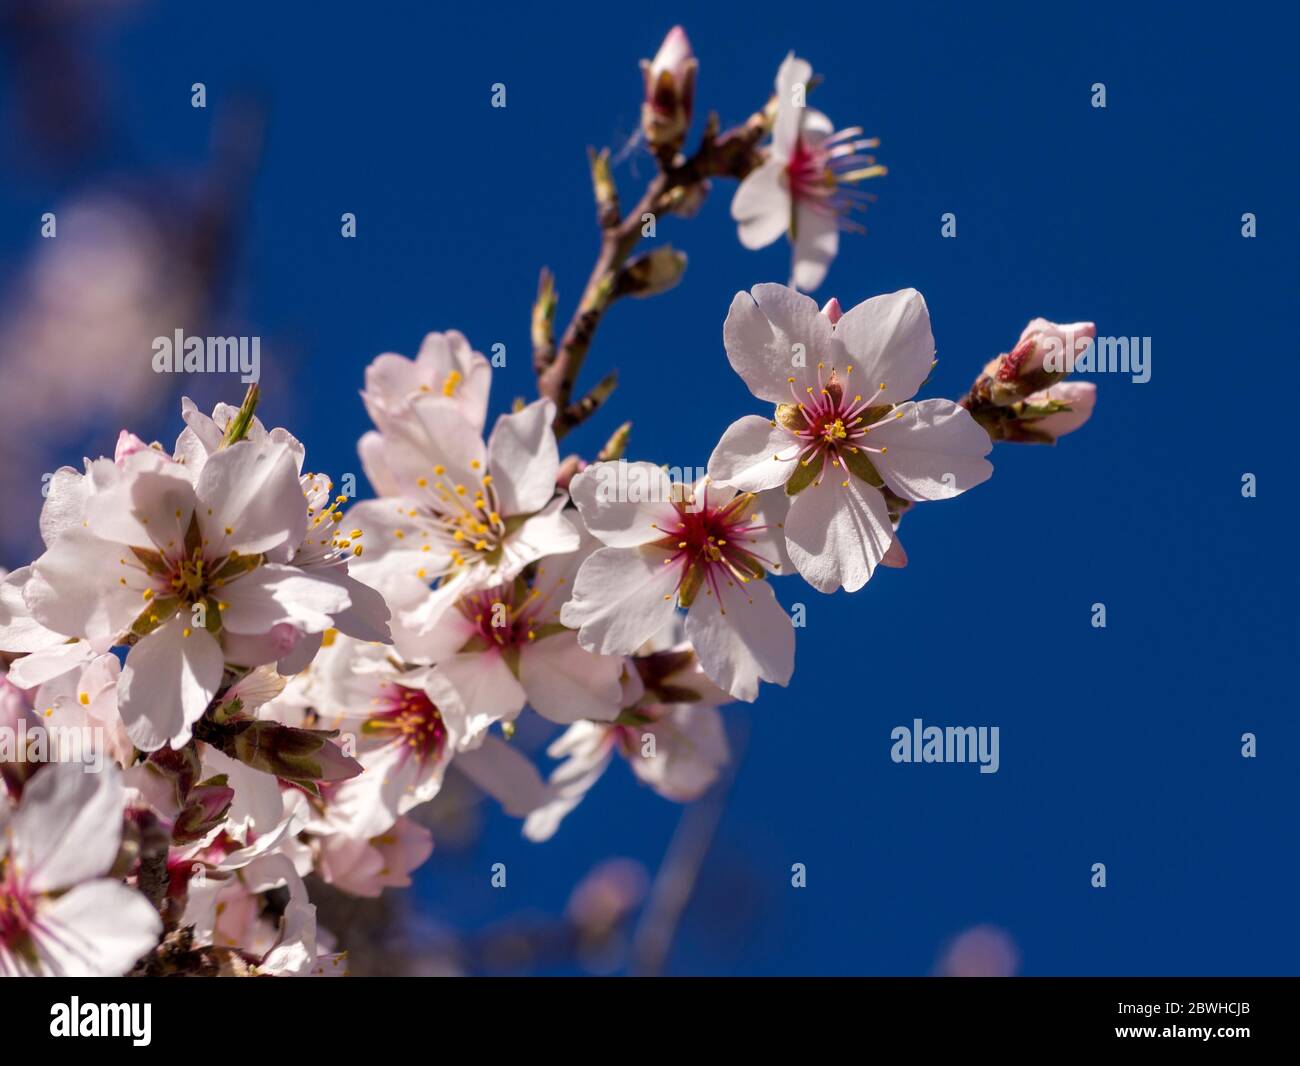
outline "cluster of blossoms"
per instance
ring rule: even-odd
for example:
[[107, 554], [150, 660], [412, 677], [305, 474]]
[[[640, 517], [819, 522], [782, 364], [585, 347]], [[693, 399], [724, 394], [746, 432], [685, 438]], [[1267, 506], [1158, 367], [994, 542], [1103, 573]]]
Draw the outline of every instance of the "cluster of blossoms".
[[[255, 418], [257, 394], [207, 415], [184, 401], [184, 429], [171, 449], [123, 431], [114, 454], [53, 475], [41, 518], [42, 555], [0, 580], [0, 739], [0, 813], [0, 974], [245, 973], [296, 975], [342, 973], [344, 966], [306, 893], [308, 874], [358, 897], [405, 885], [434, 845], [413, 812], [436, 797], [453, 769], [500, 803], [532, 841], [549, 839], [619, 754], [643, 783], [672, 801], [694, 800], [715, 782], [730, 756], [720, 706], [758, 698], [761, 682], [787, 685], [794, 669], [795, 631], [772, 586], [797, 574], [820, 592], [862, 589], [878, 566], [906, 565], [897, 526], [913, 504], [953, 497], [989, 478], [991, 439], [1053, 439], [1086, 419], [1092, 403], [1043, 378], [1040, 348], [1048, 334], [1073, 341], [1092, 328], [1035, 321], [962, 402], [913, 398], [929, 377], [936, 352], [925, 301], [912, 289], [824, 309], [795, 288], [767, 284], [736, 294], [722, 330], [726, 357], [754, 396], [773, 408], [727, 427], [697, 482], [673, 482], [663, 467], [610, 453], [600, 462], [560, 461], [556, 404], [546, 397], [486, 424], [492, 366], [459, 332], [429, 333], [415, 358], [382, 354], [366, 369], [363, 401], [374, 425], [357, 447], [376, 498], [356, 503], [304, 467], [304, 446]], [[747, 245], [794, 233], [798, 287], [819, 284], [849, 199], [842, 186], [876, 170], [855, 155], [866, 144], [801, 104], [811, 68], [792, 57], [781, 67], [768, 147], [734, 205]], [[646, 132], [656, 150], [675, 153], [688, 126], [696, 65], [682, 34], [646, 70]], [[516, 721], [527, 709], [558, 727], [548, 779], [514, 739]]]

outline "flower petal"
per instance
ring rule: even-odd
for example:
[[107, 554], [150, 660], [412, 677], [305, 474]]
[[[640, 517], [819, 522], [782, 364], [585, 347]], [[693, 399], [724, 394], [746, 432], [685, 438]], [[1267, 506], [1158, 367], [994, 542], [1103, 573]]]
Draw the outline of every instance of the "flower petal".
[[801, 201], [795, 208], [795, 235], [791, 285], [802, 291], [813, 291], [821, 285], [838, 250], [839, 242], [838, 217], [831, 212]]
[[649, 462], [620, 461], [594, 463], [574, 478], [570, 485], [570, 494], [580, 513], [587, 530], [607, 546], [621, 548], [638, 546], [662, 538], [661, 530], [674, 520], [676, 512], [672, 504], [672, 484], [664, 469]]
[[86, 637], [96, 650], [107, 650], [134, 621], [144, 605], [139, 589], [119, 582], [119, 575], [130, 583], [139, 566], [127, 565], [123, 547], [95, 536], [87, 530], [79, 528], [63, 534], [32, 565], [32, 573], [24, 587], [24, 599], [36, 621], [61, 634]]
[[561, 622], [568, 627], [579, 629], [579, 642], [590, 651], [615, 655], [630, 654], [666, 625], [675, 612], [673, 593], [680, 575], [678, 567], [663, 565], [669, 555], [662, 550], [644, 547], [629, 549], [608, 547], [597, 550], [584, 563], [574, 584], [573, 597], [561, 609]]
[[990, 438], [964, 407], [943, 399], [928, 399], [902, 405], [898, 410], [902, 418], [892, 418], [870, 432], [870, 443], [884, 447], [884, 454], [872, 454], [872, 461], [883, 479], [896, 494], [910, 500], [934, 500], [951, 498], [988, 479], [992, 473], [992, 464], [983, 458], [993, 448]]
[[777, 112], [772, 131], [772, 152], [785, 162], [791, 158], [797, 141], [805, 110], [805, 96], [795, 91], [802, 87], [804, 91], [813, 73], [811, 65], [807, 60], [797, 57], [792, 50], [783, 61], [776, 76]]
[[278, 564], [264, 564], [226, 584], [220, 591], [222, 624], [230, 633], [253, 635], [269, 632], [276, 624], [289, 623], [305, 632], [314, 633], [322, 632], [333, 625], [333, 616], [344, 611], [350, 604], [347, 586], [293, 566]]
[[223, 654], [217, 641], [206, 629], [192, 628], [188, 614], [179, 614], [142, 639], [129, 652], [119, 681], [119, 711], [132, 742], [143, 751], [154, 751], [169, 743], [177, 748], [189, 740], [192, 724], [201, 718], [220, 684], [223, 668]]
[[214, 554], [230, 551], [253, 555], [283, 545], [297, 546], [304, 538], [307, 525], [306, 502], [299, 479], [298, 458], [291, 444], [267, 441], [260, 444], [246, 439], [210, 455], [195, 485], [199, 522]]
[[801, 575], [820, 592], [830, 593], [841, 587], [851, 592], [863, 587], [885, 555], [895, 535], [884, 499], [877, 490], [850, 476], [847, 487], [834, 477], [823, 475], [822, 479], [801, 491], [792, 504], [785, 528], [789, 556]]
[[54, 762], [38, 771], [25, 788], [23, 799], [9, 826], [13, 842], [12, 858], [37, 893], [50, 893], [105, 874], [114, 863], [120, 845], [125, 792], [120, 775], [114, 766], [106, 765], [102, 773], [87, 773], [81, 762]]
[[860, 303], [845, 313], [834, 328], [836, 365], [854, 365], [854, 383], [865, 393], [869, 390], [879, 395], [875, 402], [898, 404], [911, 398], [928, 376], [932, 365], [935, 348], [927, 307], [920, 293], [911, 288], [877, 296]]
[[82, 884], [44, 906], [40, 914], [41, 929], [35, 939], [37, 951], [44, 959], [49, 971], [60, 976], [117, 977], [126, 974], [140, 958], [154, 947], [162, 933], [162, 922], [157, 912], [142, 894], [117, 881], [103, 879]]
[[743, 417], [729, 426], [708, 460], [709, 479], [717, 484], [732, 486], [742, 491], [756, 492], [774, 488], [785, 483], [800, 452], [799, 443], [784, 428], [761, 416], [753, 415]]
[[698, 595], [688, 612], [685, 625], [686, 633], [706, 674], [737, 699], [751, 703], [758, 695], [760, 679], [782, 685], [787, 684], [793, 672], [795, 637], [791, 620], [777, 601], [769, 583], [760, 579], [725, 593], [720, 604], [718, 596]]
[[619, 656], [595, 655], [578, 645], [577, 634], [570, 631], [552, 635], [522, 648], [520, 658], [520, 681], [527, 695], [528, 703], [544, 718], [565, 725], [584, 719], [611, 721], [619, 715], [622, 691], [620, 680], [623, 670], [623, 659]]
[[503, 416], [497, 420], [487, 445], [487, 462], [492, 475], [500, 512], [506, 515], [531, 514], [541, 509], [555, 494], [555, 482], [559, 464], [558, 446], [551, 426], [555, 416], [555, 405], [549, 400], [537, 400], [516, 413]]
[[512, 745], [494, 735], [487, 735], [479, 747], [461, 752], [455, 758], [454, 765], [481, 789], [498, 800], [508, 815], [523, 818], [546, 800], [546, 787], [533, 763], [519, 751], [517, 745]]
[[674, 707], [673, 712], [647, 728], [656, 737], [653, 756], [643, 756], [640, 750], [629, 756], [629, 764], [636, 776], [665, 798], [682, 803], [695, 801], [717, 780], [721, 769], [729, 762], [730, 752], [721, 715], [715, 707], [697, 704], [684, 704]]
[[741, 244], [747, 249], [756, 250], [772, 244], [790, 229], [792, 214], [792, 205], [785, 162], [772, 157], [749, 173], [740, 184], [731, 203], [731, 216], [738, 224], [738, 233]]
[[776, 404], [791, 400], [789, 378], [803, 376], [797, 370], [812, 366], [833, 349], [832, 326], [813, 300], [791, 288], [774, 284], [760, 284], [747, 293], [737, 293], [732, 302], [723, 330], [724, 344], [730, 363], [756, 397]]

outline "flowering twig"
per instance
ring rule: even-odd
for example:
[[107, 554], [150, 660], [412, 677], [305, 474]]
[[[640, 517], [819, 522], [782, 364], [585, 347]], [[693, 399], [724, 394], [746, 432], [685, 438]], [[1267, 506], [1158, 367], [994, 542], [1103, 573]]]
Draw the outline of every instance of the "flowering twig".
[[646, 231], [648, 222], [663, 214], [695, 209], [708, 191], [708, 180], [713, 177], [744, 178], [757, 164], [756, 146], [767, 130], [769, 122], [767, 109], [754, 113], [746, 122], [719, 134], [717, 116], [711, 114], [699, 147], [688, 159], [678, 155], [672, 162], [659, 155], [661, 167], [632, 209], [620, 217], [617, 190], [610, 170], [608, 150], [589, 154], [601, 238], [599, 252], [581, 298], [557, 348], [552, 332], [556, 297], [552, 273], [543, 269], [533, 313], [534, 366], [540, 395], [556, 403], [555, 433], [558, 439], [593, 415], [613, 390], [617, 380], [612, 374], [575, 402], [572, 396], [595, 332], [610, 304], [621, 295], [649, 295], [668, 287], [679, 278], [685, 259], [667, 250], [678, 266], [676, 277], [667, 280], [657, 274], [672, 273], [672, 263], [645, 258], [644, 281], [628, 276], [629, 258]]

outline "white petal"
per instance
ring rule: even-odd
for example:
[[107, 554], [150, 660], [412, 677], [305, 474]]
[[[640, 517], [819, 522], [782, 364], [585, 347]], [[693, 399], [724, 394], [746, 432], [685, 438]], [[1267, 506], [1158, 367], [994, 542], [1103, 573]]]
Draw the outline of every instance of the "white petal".
[[637, 546], [662, 538], [662, 529], [676, 519], [676, 511], [672, 504], [672, 483], [663, 468], [647, 462], [627, 462], [621, 461], [594, 463], [574, 478], [570, 485], [570, 494], [580, 513], [587, 530], [607, 546], [620, 548]]
[[80, 885], [43, 907], [39, 916], [42, 928], [36, 939], [37, 949], [46, 960], [51, 971], [62, 976], [117, 977], [127, 973], [141, 957], [154, 947], [162, 933], [162, 924], [158, 914], [142, 894], [117, 881], [98, 880]]
[[334, 615], [343, 611], [350, 603], [347, 587], [297, 567], [277, 564], [264, 564], [225, 585], [219, 594], [224, 605], [221, 611], [222, 625], [232, 633], [254, 635], [269, 632], [276, 624], [289, 623], [305, 632], [318, 633], [332, 626]]
[[433, 467], [440, 465], [445, 467], [445, 480], [451, 484], [477, 487], [486, 473], [487, 453], [478, 431], [454, 401], [441, 396], [425, 395], [411, 403], [412, 419], [407, 433], [386, 435], [386, 455], [391, 469], [406, 493], [415, 493], [422, 478], [434, 482]]
[[613, 754], [612, 734], [606, 727], [587, 722], [579, 722], [570, 727], [547, 751], [552, 758], [568, 757], [553, 772], [547, 784], [547, 795], [545, 803], [529, 815], [524, 826], [524, 836], [535, 842], [545, 841], [555, 834], [562, 819], [576, 807], [608, 768]]
[[873, 446], [885, 446], [885, 454], [872, 454], [872, 461], [889, 487], [901, 497], [912, 500], [934, 500], [951, 498], [988, 479], [994, 468], [984, 457], [992, 448], [992, 441], [966, 409], [948, 400], [928, 399], [900, 407], [903, 418], [893, 418], [878, 428], [872, 428], [868, 439]]
[[461, 752], [455, 758], [454, 765], [468, 776], [479, 788], [499, 801], [506, 813], [514, 817], [525, 817], [546, 800], [546, 787], [533, 763], [519, 751], [517, 745], [510, 744], [494, 735], [487, 735], [479, 747]]
[[818, 590], [829, 593], [842, 586], [849, 593], [863, 587], [885, 555], [895, 535], [882, 494], [854, 477], [848, 477], [848, 486], [843, 486], [834, 469], [823, 473], [820, 482], [807, 487], [794, 498], [785, 527], [789, 556], [801, 575]]
[[618, 656], [596, 655], [582, 648], [572, 631], [552, 635], [522, 648], [520, 659], [520, 679], [530, 706], [548, 720], [567, 725], [581, 719], [612, 720], [618, 716], [621, 704], [623, 660]]
[[800, 452], [799, 443], [784, 428], [761, 416], [752, 415], [743, 417], [729, 426], [708, 460], [709, 479], [719, 485], [727, 485], [746, 492], [758, 492], [785, 484], [794, 469], [794, 464]]
[[555, 405], [549, 400], [538, 400], [519, 411], [499, 418], [488, 441], [487, 459], [498, 501], [500, 513], [507, 515], [531, 514], [541, 509], [555, 494], [555, 480], [559, 465], [558, 447], [551, 425], [555, 415]]
[[567, 554], [576, 550], [580, 543], [579, 531], [564, 512], [566, 499], [561, 495], [530, 518], [503, 542], [501, 559], [494, 568], [494, 581], [512, 580], [527, 564], [548, 556]]
[[791, 228], [792, 208], [785, 162], [774, 158], [766, 161], [750, 173], [739, 185], [731, 205], [731, 216], [738, 224], [738, 233], [742, 246], [752, 250], [763, 248], [777, 240]]
[[623, 655], [632, 653], [666, 624], [675, 612], [673, 593], [680, 575], [678, 567], [663, 565], [669, 555], [661, 550], [643, 547], [638, 549], [604, 548], [593, 553], [583, 565], [574, 584], [573, 598], [561, 608], [561, 622], [568, 627], [579, 629], [579, 640], [584, 648], [604, 654]]
[[24, 589], [32, 575], [31, 566], [17, 568], [0, 580], [0, 650], [12, 654], [30, 653], [62, 644], [67, 639], [64, 635], [47, 628], [34, 619], [24, 599]]
[[672, 713], [649, 727], [655, 738], [654, 755], [646, 757], [641, 749], [629, 756], [629, 765], [637, 776], [661, 795], [677, 802], [691, 802], [700, 797], [718, 778], [721, 769], [729, 761], [730, 753], [721, 715], [715, 707], [696, 704], [681, 704]]
[[402, 492], [402, 487], [389, 465], [386, 439], [378, 432], [372, 430], [364, 433], [358, 442], [358, 452], [364, 473], [377, 494], [384, 497], [399, 496]]
[[81, 763], [52, 763], [37, 772], [26, 787], [22, 801], [9, 826], [13, 841], [12, 859], [37, 893], [53, 892], [105, 874], [115, 861], [121, 839], [125, 791], [116, 767], [107, 764], [102, 773], [87, 773]]
[[179, 614], [144, 638], [129, 651], [119, 682], [119, 711], [132, 742], [143, 751], [155, 751], [169, 742], [177, 748], [189, 739], [192, 725], [202, 716], [220, 684], [223, 667], [223, 655], [217, 640], [205, 629], [191, 627], [189, 615]]
[[775, 403], [789, 402], [792, 398], [789, 377], [801, 375], [804, 368], [813, 367], [832, 350], [832, 327], [812, 299], [782, 285], [763, 284], [754, 287], [750, 293], [738, 293], [734, 298], [724, 325], [724, 343], [730, 363], [756, 397]]
[[[464, 710], [465, 724], [465, 740], [472, 743], [495, 722], [514, 719], [524, 707], [527, 699], [524, 689], [515, 678], [499, 652], [491, 650], [484, 653], [464, 653], [442, 659], [434, 676], [440, 676], [452, 686]], [[435, 698], [434, 703], [442, 710], [442, 702]]]
[[781, 488], [759, 493], [751, 508], [749, 525], [751, 532], [739, 534], [746, 549], [764, 564], [769, 573], [779, 576], [795, 573], [787, 548], [784, 526], [787, 520], [791, 499]]
[[48, 485], [48, 493], [40, 515], [40, 530], [43, 542], [49, 547], [62, 534], [73, 528], [81, 528], [85, 515], [85, 501], [90, 489], [89, 481], [83, 474], [70, 467], [62, 467], [54, 473]]
[[307, 524], [306, 503], [299, 479], [297, 460], [293, 447], [286, 443], [255, 443], [246, 439], [217, 452], [208, 459], [196, 484], [199, 522], [214, 554], [234, 550], [246, 554], [263, 552], [284, 544], [297, 545], [304, 539]]
[[686, 632], [707, 675], [739, 700], [751, 702], [758, 696], [760, 679], [782, 685], [787, 684], [793, 671], [795, 638], [791, 620], [777, 601], [768, 581], [758, 580], [724, 591], [721, 605], [718, 597], [700, 593], [687, 613]]
[[879, 397], [872, 402], [901, 403], [914, 395], [931, 371], [935, 347], [927, 307], [920, 293], [911, 288], [874, 297], [857, 305], [845, 313], [834, 328], [837, 365], [853, 364], [853, 381], [862, 391]]
[[776, 79], [777, 113], [772, 132], [772, 147], [775, 154], [783, 160], [788, 160], [793, 152], [804, 116], [806, 96], [802, 93], [796, 96], [796, 87], [803, 86], [805, 91], [814, 71], [809, 63], [790, 52], [780, 66]]
[[88, 528], [101, 538], [123, 544], [147, 546], [151, 543], [164, 550], [182, 547], [195, 505], [195, 490], [180, 466], [174, 466], [167, 470], [145, 470], [129, 473], [104, 458], [91, 464], [89, 473], [94, 487], [87, 500], [86, 516]]
[[34, 688], [77, 669], [91, 660], [96, 654], [87, 641], [76, 641], [72, 643], [62, 643], [19, 658], [10, 666], [7, 676], [11, 683], [25, 689]]
[[24, 588], [24, 598], [35, 619], [43, 625], [62, 634], [85, 637], [98, 650], [106, 650], [129, 627], [145, 606], [140, 589], [119, 583], [119, 576], [132, 580], [138, 566], [124, 547], [98, 538], [84, 528], [65, 532], [32, 566], [32, 573]]
[[800, 203], [796, 209], [795, 238], [793, 252], [792, 285], [802, 291], [813, 291], [821, 285], [838, 250], [839, 240], [838, 218], [834, 213], [817, 209], [805, 203]]

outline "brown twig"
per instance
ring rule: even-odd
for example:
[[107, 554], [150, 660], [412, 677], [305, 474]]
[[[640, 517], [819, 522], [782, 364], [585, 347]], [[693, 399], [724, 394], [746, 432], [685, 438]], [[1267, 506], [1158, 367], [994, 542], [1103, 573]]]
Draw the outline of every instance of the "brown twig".
[[555, 433], [559, 439], [594, 413], [609, 395], [616, 379], [610, 374], [579, 400], [572, 399], [577, 381], [597, 328], [611, 303], [620, 295], [620, 274], [652, 218], [698, 204], [706, 194], [710, 177], [744, 178], [758, 163], [757, 144], [769, 127], [770, 108], [753, 114], [746, 122], [719, 135], [717, 117], [711, 115], [700, 144], [692, 156], [664, 163], [628, 214], [619, 216], [619, 199], [610, 170], [608, 150], [588, 151], [601, 238], [597, 259], [577, 307], [557, 348], [548, 326], [554, 314], [554, 287], [549, 271], [544, 271], [533, 313], [534, 368], [537, 375], [539, 395], [556, 403]]

